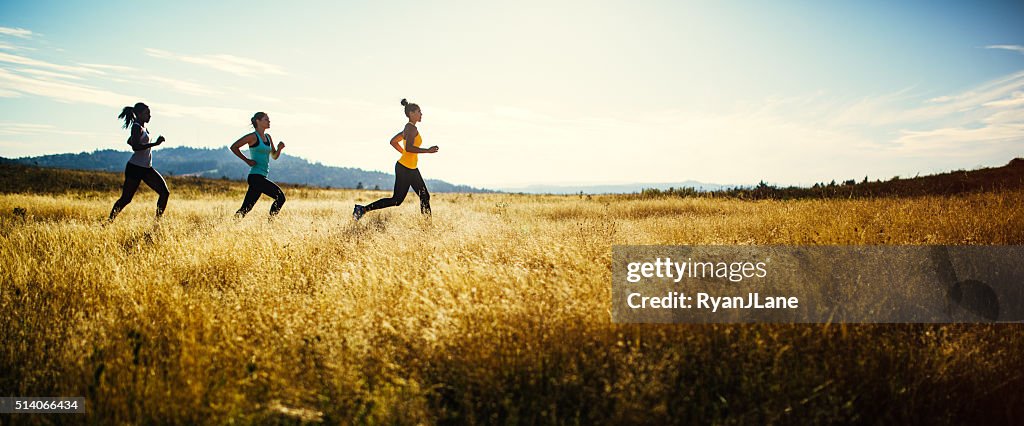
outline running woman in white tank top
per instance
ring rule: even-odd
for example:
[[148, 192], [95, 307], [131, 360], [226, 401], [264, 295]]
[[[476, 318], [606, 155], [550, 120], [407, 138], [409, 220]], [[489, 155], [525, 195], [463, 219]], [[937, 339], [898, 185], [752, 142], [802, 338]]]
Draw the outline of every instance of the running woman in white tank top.
[[145, 182], [148, 186], [158, 193], [159, 197], [157, 203], [156, 215], [158, 219], [164, 212], [169, 196], [169, 191], [164, 179], [152, 166], [152, 147], [162, 144], [166, 139], [160, 135], [155, 142], [150, 142], [150, 137], [145, 125], [151, 119], [150, 107], [140, 102], [131, 107], [125, 106], [118, 118], [124, 120], [124, 128], [131, 128], [131, 134], [127, 142], [132, 148], [134, 152], [126, 165], [125, 172], [125, 180], [122, 186], [122, 195], [115, 203], [110, 213], [109, 220], [113, 221], [122, 209], [131, 202], [141, 182]]

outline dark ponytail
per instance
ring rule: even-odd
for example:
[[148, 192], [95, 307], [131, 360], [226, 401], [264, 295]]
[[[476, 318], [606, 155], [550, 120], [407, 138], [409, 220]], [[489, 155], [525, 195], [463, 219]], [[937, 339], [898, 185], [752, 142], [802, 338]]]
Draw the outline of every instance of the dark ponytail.
[[265, 112], [256, 112], [250, 121], [253, 128], [256, 129], [256, 123], [257, 121], [262, 119], [263, 118], [267, 115]]
[[128, 128], [135, 121], [135, 117], [132, 106], [127, 106], [123, 108], [123, 109], [118, 118], [124, 120], [123, 128]]
[[405, 114], [408, 118], [411, 112], [417, 111], [420, 109], [418, 105], [414, 103], [409, 103], [404, 97], [401, 101], [401, 105], [403, 105], [404, 106]]
[[137, 118], [143, 110], [148, 109], [147, 105], [141, 102], [137, 102], [134, 106], [125, 106], [122, 110], [117, 119], [123, 119], [124, 123], [123, 128], [127, 128], [136, 122]]

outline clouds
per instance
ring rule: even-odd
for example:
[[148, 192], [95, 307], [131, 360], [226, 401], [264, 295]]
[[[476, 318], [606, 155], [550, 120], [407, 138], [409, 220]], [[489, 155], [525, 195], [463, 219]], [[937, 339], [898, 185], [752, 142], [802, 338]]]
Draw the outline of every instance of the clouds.
[[900, 151], [922, 155], [951, 156], [967, 156], [1002, 149], [1007, 157], [1019, 155], [1024, 151], [1024, 72], [1018, 72], [957, 94], [931, 99], [922, 106], [909, 111], [900, 118], [911, 120], [911, 124], [904, 127], [895, 142]]
[[22, 73], [33, 75], [45, 79], [82, 80], [83, 77], [70, 74], [54, 72], [49, 71], [45, 70], [26, 68], [19, 68], [18, 71]]
[[[11, 120], [8, 130], [0, 131], [0, 155], [36, 155], [42, 152], [119, 147], [113, 134], [116, 130], [105, 121], [78, 121], [78, 117], [95, 117], [98, 110], [113, 111], [141, 100], [150, 105], [156, 117], [155, 129], [174, 137], [175, 143], [209, 147], [220, 146], [248, 130], [248, 120], [255, 110], [269, 111], [277, 124], [297, 130], [284, 134], [310, 140], [291, 149], [296, 154], [302, 152], [309, 158], [314, 158], [320, 138], [316, 129], [333, 124], [338, 120], [328, 120], [324, 114], [365, 114], [366, 108], [355, 108], [326, 97], [320, 92], [280, 92], [264, 91], [267, 76], [288, 75], [281, 67], [251, 59], [230, 55], [189, 55], [139, 47], [137, 51], [123, 53], [124, 60], [132, 60], [129, 65], [98, 60], [77, 49], [69, 50], [33, 39], [35, 33], [25, 30], [0, 34], [0, 100], [7, 105], [29, 105], [34, 97], [70, 105], [62, 110], [86, 113], [62, 123], [94, 131], [88, 135], [74, 133], [80, 138], [61, 138], [73, 134], [52, 126], [27, 124], [51, 119], [48, 105], [8, 111], [2, 117]], [[185, 68], [164, 66], [167, 60], [185, 64]]]
[[50, 98], [60, 102], [79, 103], [91, 104], [108, 106], [113, 105], [125, 105], [132, 102], [132, 98], [107, 90], [98, 88], [85, 84], [54, 79], [42, 78], [15, 73], [4, 69], [0, 69], [0, 90], [10, 91]]
[[[909, 175], [982, 165], [1000, 165], [1024, 152], [1024, 70], [939, 96], [922, 96], [920, 88], [910, 87], [880, 95], [846, 99], [823, 92], [742, 102], [729, 110], [707, 111], [694, 108], [680, 108], [623, 118], [597, 117], [570, 119], [556, 112], [552, 120], [525, 108], [497, 107], [492, 114], [433, 114], [433, 119], [460, 120], [458, 133], [444, 139], [472, 140], [474, 134], [487, 134], [492, 147], [464, 147], [475, 153], [466, 155], [448, 150], [447, 156], [461, 156], [460, 182], [475, 174], [510, 180], [513, 175], [498, 168], [476, 167], [471, 159], [498, 156], [510, 164], [530, 164], [535, 176], [562, 170], [572, 176], [594, 176], [591, 170], [600, 170], [604, 180], [657, 182], [690, 179], [727, 183], [749, 183], [764, 179], [770, 182], [807, 184], [839, 178]], [[493, 146], [515, 146], [507, 151]]]
[[50, 134], [68, 136], [90, 136], [95, 133], [61, 129], [52, 125], [46, 124], [7, 122], [0, 122], [0, 136], [15, 135], [29, 135]]
[[1017, 154], [1021, 153], [1024, 131], [1024, 123], [998, 123], [994, 125], [977, 128], [957, 127], [943, 128], [921, 131], [904, 130], [896, 142], [899, 144], [899, 151], [911, 155], [917, 155], [938, 156], [952, 158], [963, 158], [981, 154], [988, 155], [1002, 151], [1008, 153], [1004, 160], [1008, 161], [1013, 156], [1013, 148], [1017, 147]]
[[[44, 97], [63, 103], [97, 105], [109, 108], [132, 104], [143, 97], [158, 103], [161, 111], [169, 117], [188, 117], [222, 125], [236, 123], [239, 117], [246, 117], [249, 112], [238, 108], [203, 106], [213, 98], [225, 92], [194, 80], [166, 77], [138, 67], [115, 64], [86, 63], [64, 64], [34, 59], [28, 55], [0, 52], [0, 98], [17, 98], [26, 95]], [[176, 93], [202, 98], [200, 105], [166, 101], [136, 94], [139, 86], [160, 87], [159, 93]], [[275, 67], [242, 58], [230, 57], [219, 62], [212, 60], [207, 62], [232, 71], [232, 66], [246, 65], [248, 71], [257, 72], [284, 73]], [[190, 57], [177, 56], [161, 51], [154, 51], [158, 54], [198, 63], [207, 63]], [[27, 38], [33, 33], [28, 30], [12, 31], [3, 34]], [[28, 135], [31, 133], [20, 132], [7, 135]], [[245, 71], [243, 75], [256, 75]], [[154, 53], [151, 48], [147, 53]]]
[[106, 71], [114, 73], [130, 73], [139, 72], [138, 68], [128, 66], [118, 65], [102, 64], [86, 63], [82, 63], [78, 65], [80, 65], [89, 68], [102, 71]]
[[[146, 83], [168, 89], [176, 93], [206, 98], [222, 95], [223, 91], [197, 81], [160, 76], [152, 72], [131, 66], [90, 63], [80, 63], [76, 65], [64, 65], [33, 59], [29, 57], [0, 52], [0, 62], [25, 66], [17, 69], [0, 68], [0, 97], [13, 97], [20, 93], [46, 97], [62, 102], [96, 104], [109, 106], [130, 103], [137, 97], [120, 94], [113, 90], [96, 87], [112, 82], [123, 83]], [[244, 76], [253, 76], [261, 74], [285, 74], [277, 67], [252, 60], [225, 55], [211, 55], [203, 57], [182, 56], [154, 49], [146, 49], [145, 53], [153, 57], [174, 59], [209, 66], [215, 69]], [[224, 123], [227, 119], [217, 118], [221, 112], [245, 113], [241, 110], [163, 102], [164, 110], [173, 116], [190, 116], [208, 121]]]
[[35, 50], [35, 49], [22, 46], [18, 46], [1, 42], [0, 43], [0, 50], [14, 51], [18, 51]]
[[[0, 121], [0, 149], [4, 149], [1, 155], [8, 157], [12, 157], [32, 155], [39, 155], [45, 153], [62, 153], [82, 150], [82, 142], [87, 140], [93, 143], [110, 136], [96, 132], [85, 131], [49, 124], [4, 121]], [[120, 135], [112, 140], [123, 139]]]
[[178, 54], [154, 48], [145, 48], [144, 52], [151, 57], [175, 60], [205, 66], [213, 69], [243, 77], [253, 77], [263, 75], [286, 75], [287, 73], [279, 66], [247, 58], [226, 54], [214, 54], [194, 56]]
[[898, 120], [930, 119], [979, 109], [1013, 96], [1017, 92], [1024, 90], [1024, 71], [1020, 71], [984, 83], [957, 94], [946, 95], [928, 99], [925, 105], [911, 110], [906, 114], [898, 118]]
[[[955, 92], [922, 97], [920, 88], [910, 87], [890, 93], [847, 100], [815, 94], [782, 101], [766, 101], [756, 114], [782, 118], [804, 125], [812, 124], [820, 128], [859, 136], [872, 141], [871, 147], [893, 157], [934, 155], [946, 157], [959, 155], [968, 157], [981, 148], [984, 141], [1002, 143], [1006, 156], [1018, 155], [1024, 146], [1024, 135], [1019, 128], [1024, 122], [1024, 71], [1018, 71]], [[1013, 154], [1012, 143], [1017, 144], [1017, 154]]]
[[197, 96], [209, 96], [221, 94], [222, 92], [202, 84], [196, 82], [156, 76], [145, 76], [144, 79], [151, 81], [172, 89], [177, 92]]
[[981, 106], [993, 108], [1009, 108], [1024, 107], [1024, 92], [1014, 92], [1010, 97], [985, 103]]
[[[396, 34], [372, 30], [393, 18], [386, 7], [345, 24], [316, 25], [314, 17], [302, 15], [300, 31], [245, 27], [262, 35], [257, 51], [244, 31], [233, 37], [211, 37], [224, 27], [222, 19], [198, 20], [184, 8], [168, 8], [161, 16], [162, 30], [125, 40], [98, 29], [115, 27], [119, 20], [97, 15], [87, 25], [47, 26], [45, 36], [21, 27], [0, 30], [0, 102], [6, 109], [2, 119], [17, 123], [47, 122], [106, 135], [117, 134], [108, 115], [141, 99], [154, 108], [153, 128], [178, 143], [194, 146], [222, 146], [249, 130], [248, 119], [257, 110], [273, 116], [275, 137], [289, 140], [289, 153], [330, 164], [387, 170], [395, 159], [387, 141], [405, 122], [397, 100], [408, 95], [425, 107], [425, 143], [442, 145], [442, 153], [422, 162], [430, 177], [481, 185], [577, 181], [676, 181], [690, 179], [728, 183], [809, 183], [837, 178], [907, 174], [924, 166], [960, 168], [1020, 154], [1024, 119], [1024, 67], [1011, 68], [1024, 50], [1019, 44], [993, 44], [994, 35], [949, 45], [942, 72], [924, 58], [932, 51], [886, 50], [881, 33], [864, 34], [873, 55], [858, 53], [859, 34], [849, 33], [839, 57], [825, 46], [808, 61], [804, 51], [808, 43], [782, 43], [771, 34], [735, 27], [732, 34], [691, 30], [688, 38], [668, 24], [654, 38], [609, 37], [601, 26], [571, 44], [584, 49], [559, 58], [545, 57], [542, 41], [521, 41], [513, 35], [488, 33], [493, 26], [479, 26], [480, 40], [508, 40], [504, 44], [454, 43], [458, 32], [425, 32], [414, 46], [406, 46]], [[741, 49], [714, 49], [718, 41], [736, 47], [754, 38], [770, 40], [774, 51], [745, 60], [730, 60], [750, 53]], [[46, 142], [55, 138], [44, 130], [21, 126], [5, 140]], [[649, 54], [634, 55], [624, 45], [638, 41]], [[82, 149], [96, 148], [88, 138], [75, 138]], [[708, 48], [685, 43], [683, 39], [699, 41]], [[585, 60], [591, 53], [601, 57], [596, 63]], [[194, 26], [173, 25], [180, 18]], [[622, 21], [626, 29], [640, 24]], [[453, 12], [440, 7], [439, 16]]]
[[[19, 41], [29, 40], [33, 37], [34, 33], [29, 30], [21, 28], [12, 28], [0, 26], [0, 38], [12, 38], [21, 39]], [[16, 51], [36, 50], [33, 48], [27, 47], [16, 43], [12, 44], [7, 42], [0, 41], [0, 50]]]
[[[49, 98], [59, 102], [93, 104], [97, 105], [124, 104], [129, 97], [96, 86], [98, 78], [102, 78], [108, 74], [107, 70], [116, 70], [121, 67], [96, 64], [62, 64], [35, 59], [25, 55], [0, 52], [0, 97], [19, 97], [23, 95], [33, 95]], [[33, 33], [29, 30], [0, 27], [0, 34], [28, 39]]]
[[33, 32], [29, 30], [22, 28], [14, 28], [4, 27], [0, 26], [0, 35], [11, 36], [24, 39], [28, 39], [33, 36]]
[[999, 49], [1006, 50], [1015, 51], [1019, 53], [1024, 54], [1024, 46], [1016, 45], [990, 45], [984, 47], [987, 49]]
[[[108, 108], [117, 108], [121, 106], [134, 104], [140, 98], [79, 82], [41, 78], [19, 74], [0, 68], [0, 91], [10, 91], [49, 98], [59, 102], [99, 105]], [[159, 102], [159, 109], [165, 115], [172, 117], [189, 117], [220, 124], [234, 124], [238, 117], [245, 117], [247, 112], [236, 108], [197, 106], [166, 102]], [[177, 91], [183, 88], [197, 91], [201, 93], [207, 93], [203, 85], [193, 85], [189, 82], [153, 77], [146, 78], [171, 86], [176, 86]]]
[[32, 67], [43, 68], [64, 72], [75, 74], [88, 74], [99, 75], [104, 74], [103, 72], [92, 68], [79, 66], [54, 64], [49, 62], [34, 59], [24, 56], [11, 54], [0, 52], [0, 62], [10, 63]]

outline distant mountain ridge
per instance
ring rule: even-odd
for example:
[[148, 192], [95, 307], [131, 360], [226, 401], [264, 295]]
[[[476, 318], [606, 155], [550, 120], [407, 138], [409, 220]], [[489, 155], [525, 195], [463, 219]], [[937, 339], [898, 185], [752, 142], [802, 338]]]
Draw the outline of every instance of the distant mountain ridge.
[[930, 196], [945, 196], [957, 194], [991, 191], [1014, 190], [1024, 187], [1024, 158], [1015, 158], [1003, 166], [981, 168], [973, 170], [956, 170], [948, 172], [910, 178], [901, 178], [897, 176], [887, 181], [869, 181], [866, 176], [861, 182], [851, 179], [838, 183], [834, 180], [827, 184], [818, 182], [811, 187], [779, 187], [762, 182], [753, 187], [738, 187], [712, 191], [699, 192], [688, 188], [675, 188], [671, 190], [646, 189], [637, 196], [646, 198], [667, 196], [752, 199], [750, 200], [771, 199], [781, 200], [798, 199], [897, 197]]
[[[810, 187], [776, 187], [762, 182], [757, 185], [723, 185], [690, 180], [671, 183], [639, 183], [592, 185], [536, 185], [503, 188], [499, 191], [538, 194], [639, 194], [645, 196], [671, 195], [688, 196], [727, 196], [745, 198], [781, 198], [832, 197], [840, 195], [847, 197], [899, 195], [937, 195], [978, 190], [997, 187], [1014, 188], [1024, 186], [1024, 160], [1017, 158], [1005, 166], [967, 171], [961, 170], [926, 176], [873, 182], [848, 180], [840, 183], [820, 183]], [[311, 163], [303, 158], [287, 155], [272, 163], [271, 173], [276, 182], [330, 188], [356, 188], [390, 190], [394, 183], [394, 176], [389, 173]], [[212, 149], [184, 147], [163, 148], [153, 162], [161, 173], [171, 176], [190, 176], [217, 179], [245, 180], [249, 168], [226, 148]], [[9, 163], [63, 169], [103, 171], [121, 173], [131, 153], [126, 151], [98, 150], [89, 152], [48, 155], [13, 159], [0, 158], [0, 164]], [[498, 192], [493, 190], [453, 184], [439, 180], [426, 180], [431, 192]]]
[[[329, 166], [310, 162], [300, 157], [285, 155], [271, 164], [272, 180], [279, 182], [330, 188], [357, 188], [389, 190], [394, 186], [394, 174], [353, 168]], [[236, 180], [245, 180], [250, 168], [232, 154], [227, 147], [212, 149], [185, 147], [160, 148], [158, 155], [154, 156], [154, 165], [162, 174], [174, 176], [194, 176], [208, 178], [226, 178]], [[27, 165], [68, 169], [110, 171], [115, 172], [122, 171], [131, 155], [128, 151], [107, 150], [17, 158], [15, 162]], [[433, 192], [494, 192], [489, 190], [437, 180], [427, 179], [427, 186]]]
[[[759, 199], [853, 198], [937, 196], [990, 191], [1017, 190], [1024, 187], [1024, 158], [1015, 158], [1004, 166], [954, 171], [910, 178], [895, 177], [887, 181], [847, 180], [842, 182], [818, 183], [811, 187], [778, 187], [762, 182], [755, 186], [725, 187], [710, 191], [711, 185], [705, 183], [704, 189], [695, 189], [687, 185], [701, 183], [690, 181], [673, 184], [636, 184], [646, 189], [623, 195], [627, 197], [651, 198], [664, 197], [685, 197]], [[86, 154], [64, 154], [55, 156], [34, 157], [45, 161], [41, 164], [32, 158], [10, 159], [0, 157], [0, 193], [59, 193], [76, 190], [115, 191], [123, 181], [121, 174], [123, 166], [105, 170], [100, 168], [103, 164], [97, 157]], [[201, 191], [223, 192], [235, 184], [217, 176], [213, 179], [200, 177], [210, 171], [169, 176], [169, 181]], [[63, 167], [61, 161], [70, 161], [77, 158], [91, 161], [92, 170], [105, 172], [82, 171], [80, 167]], [[536, 186], [532, 189], [551, 192], [556, 186]], [[630, 185], [612, 185], [607, 187], [591, 186], [586, 189], [621, 188]], [[575, 190], [564, 194], [578, 194], [581, 187], [566, 187]], [[99, 155], [119, 154], [115, 151], [99, 151]], [[388, 176], [388, 184], [392, 183], [390, 175], [378, 172], [366, 172]], [[120, 155], [115, 155], [118, 162], [125, 159]], [[658, 189], [665, 185], [671, 185], [670, 189]], [[374, 188], [363, 183], [366, 189]], [[386, 191], [388, 187], [380, 186]]]
[[637, 193], [648, 189], [667, 190], [682, 188], [688, 188], [700, 191], [716, 191], [739, 186], [737, 185], [724, 185], [688, 180], [683, 182], [667, 183], [638, 183], [616, 184], [572, 185], [532, 185], [521, 187], [502, 188], [503, 191], [520, 193], [539, 194], [576, 194], [582, 192], [588, 194]]

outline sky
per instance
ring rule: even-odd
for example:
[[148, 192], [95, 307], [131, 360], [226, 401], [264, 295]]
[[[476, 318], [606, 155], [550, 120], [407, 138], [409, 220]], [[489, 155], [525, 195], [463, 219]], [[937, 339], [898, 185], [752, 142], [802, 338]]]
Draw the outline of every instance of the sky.
[[[109, 149], [128, 150], [126, 133], [116, 118], [122, 107], [141, 101], [151, 106], [150, 132], [168, 138], [164, 146], [225, 147], [250, 131], [249, 119], [257, 110], [269, 113], [273, 137], [287, 144], [284, 153], [324, 164], [390, 172], [398, 156], [387, 141], [407, 123], [400, 101], [404, 97], [422, 106], [424, 146], [439, 145], [440, 153], [419, 156], [424, 177], [495, 189], [512, 189], [534, 184], [561, 185], [699, 181], [707, 183], [805, 185], [836, 179], [878, 179], [1003, 165], [1024, 151], [1024, 2], [866, 1], [693, 2], [689, 1], [534, 1], [500, 2], [437, 1], [213, 2], [64, 2], [7, 0], [0, 3], [0, 157], [16, 157]], [[154, 152], [154, 167], [160, 168], [159, 147]]]

